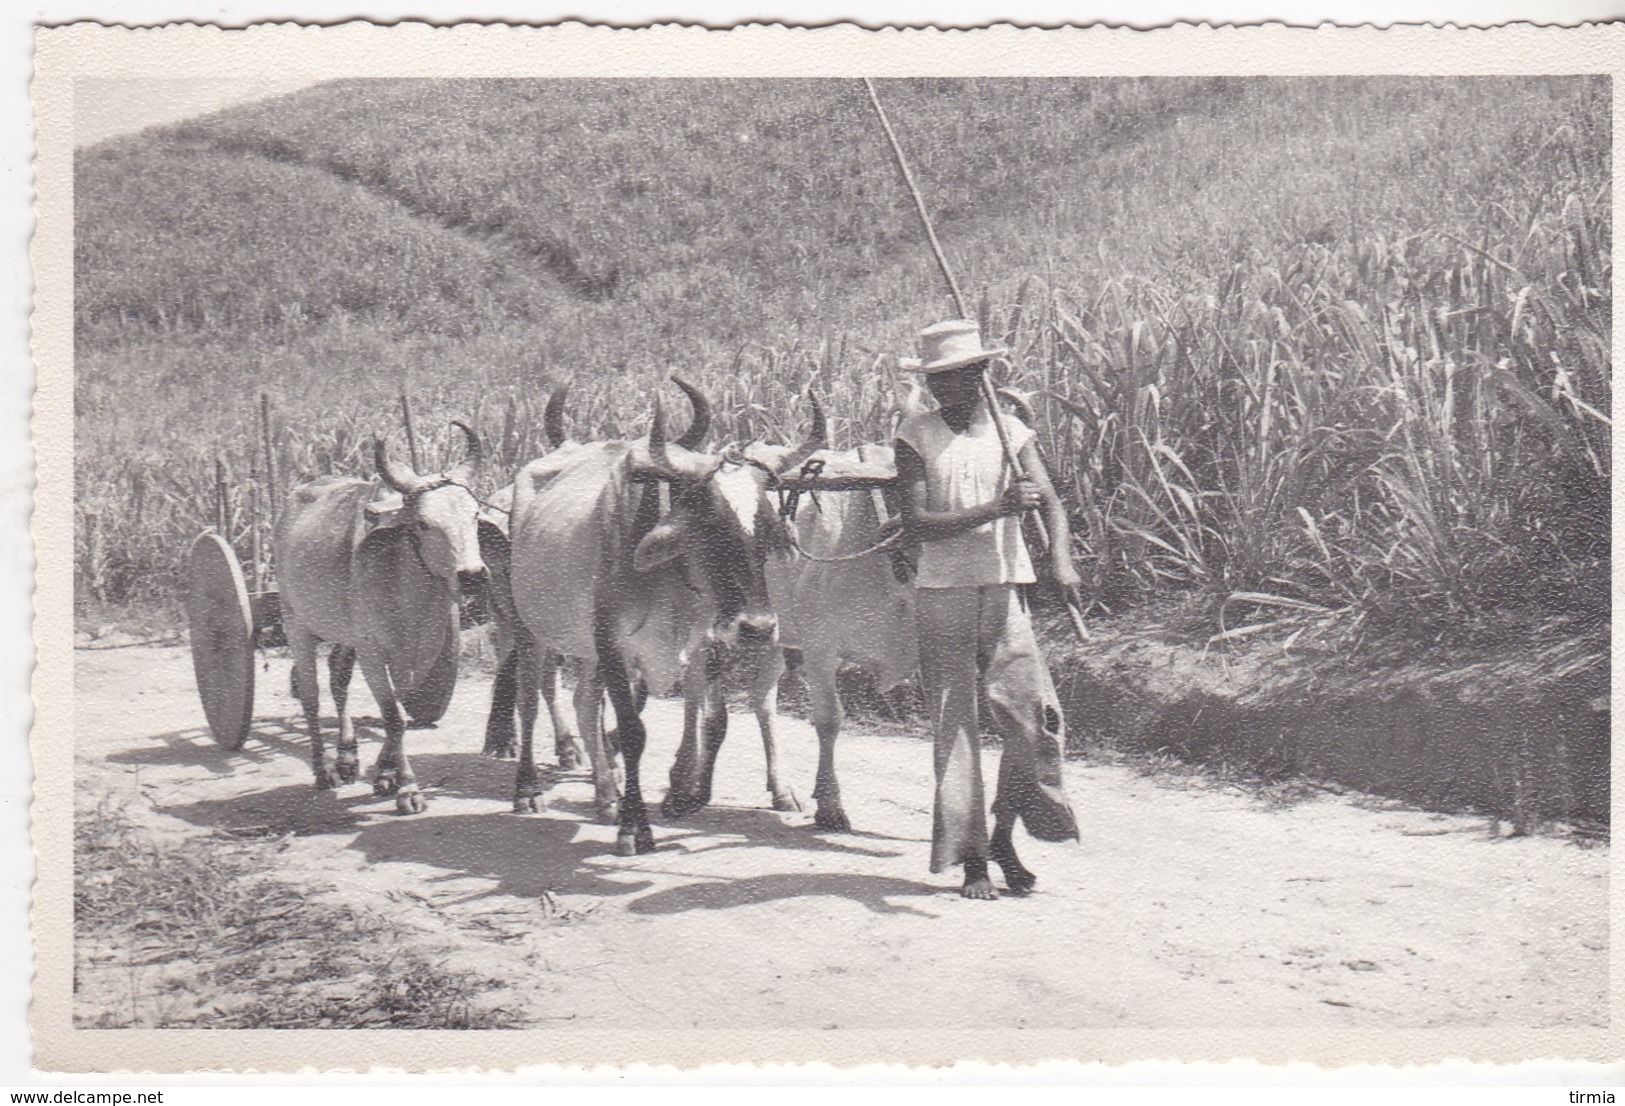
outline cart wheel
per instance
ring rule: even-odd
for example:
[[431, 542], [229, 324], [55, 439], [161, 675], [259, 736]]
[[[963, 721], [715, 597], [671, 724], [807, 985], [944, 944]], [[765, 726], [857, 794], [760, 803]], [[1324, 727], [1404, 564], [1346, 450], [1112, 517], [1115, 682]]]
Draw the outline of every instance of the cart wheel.
[[207, 531], [194, 542], [189, 559], [189, 592], [187, 603], [191, 647], [197, 684], [205, 715], [217, 741], [228, 750], [240, 749], [247, 736], [252, 716], [254, 692], [254, 617], [238, 560], [228, 543], [217, 533]]
[[417, 686], [400, 694], [400, 701], [412, 721], [421, 724], [437, 723], [445, 714], [455, 687], [459, 669], [460, 635], [453, 620], [444, 648], [433, 666]]

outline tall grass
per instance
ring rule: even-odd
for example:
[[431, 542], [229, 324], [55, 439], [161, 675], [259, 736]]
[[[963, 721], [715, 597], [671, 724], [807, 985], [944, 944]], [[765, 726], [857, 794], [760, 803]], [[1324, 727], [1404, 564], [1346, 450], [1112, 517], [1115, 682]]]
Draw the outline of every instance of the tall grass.
[[[1095, 599], [1114, 608], [1160, 588], [1203, 589], [1228, 629], [1340, 611], [1351, 622], [1442, 635], [1512, 609], [1605, 616], [1609, 524], [1611, 239], [1607, 83], [1559, 79], [889, 82], [882, 88], [989, 335], [1013, 350], [1008, 378], [1036, 395], [1042, 444], [1069, 503]], [[540, 410], [553, 381], [575, 379], [569, 422], [577, 435], [641, 434], [654, 388], [676, 367], [712, 392], [721, 438], [792, 437], [802, 425], [801, 391], [818, 389], [844, 442], [889, 437], [897, 396], [893, 354], [909, 353], [914, 329], [946, 309], [863, 103], [841, 82], [580, 82], [377, 82], [351, 82], [82, 154], [79, 187], [78, 595], [89, 606], [177, 596], [185, 542], [212, 519], [212, 458], [224, 455], [233, 477], [232, 540], [248, 555], [259, 390], [273, 396], [280, 473], [366, 472], [366, 438], [396, 425], [395, 393], [409, 389], [432, 459], [453, 448], [446, 420], [471, 416], [492, 444], [491, 486], [543, 449]], [[178, 196], [197, 198], [186, 219], [170, 218]]]
[[1395, 243], [1378, 238], [1343, 249], [1307, 242], [1248, 272], [1242, 266], [1213, 293], [1175, 295], [1147, 285], [1114, 284], [1088, 302], [1027, 285], [985, 309], [991, 327], [1017, 350], [1018, 377], [1050, 401], [1048, 451], [1079, 512], [1098, 595], [1117, 596], [1158, 583], [1201, 587], [1284, 613], [1347, 610], [1424, 633], [1518, 605], [1605, 618], [1609, 528], [1610, 361], [1607, 353], [1609, 266], [1605, 254], [1579, 246], [1607, 239], [1606, 195], [1598, 191], [1495, 231], [1524, 248], [1501, 256], [1444, 234], [1417, 234]]

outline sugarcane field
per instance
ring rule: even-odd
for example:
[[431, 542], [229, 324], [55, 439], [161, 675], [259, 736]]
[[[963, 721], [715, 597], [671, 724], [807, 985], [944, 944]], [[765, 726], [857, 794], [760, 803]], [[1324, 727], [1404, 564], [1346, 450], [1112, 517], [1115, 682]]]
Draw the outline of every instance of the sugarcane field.
[[161, 118], [128, 109], [172, 94], [165, 78], [78, 78], [72, 170], [72, 1027], [76, 1029], [828, 1032], [1590, 1030], [1609, 1026], [1612, 96], [1607, 75], [306, 79], [292, 73]]

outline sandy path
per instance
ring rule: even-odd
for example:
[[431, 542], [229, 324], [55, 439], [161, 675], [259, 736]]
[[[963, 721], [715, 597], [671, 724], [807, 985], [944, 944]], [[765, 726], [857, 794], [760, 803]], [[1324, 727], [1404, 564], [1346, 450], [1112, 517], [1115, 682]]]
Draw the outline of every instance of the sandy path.
[[[407, 734], [430, 811], [404, 819], [361, 784], [333, 793], [313, 792], [283, 659], [261, 672], [255, 732], [241, 754], [224, 755], [202, 728], [186, 651], [138, 647], [76, 654], [77, 772], [86, 786], [143, 792], [162, 815], [154, 832], [264, 828], [294, 834], [280, 855], [287, 876], [392, 913], [447, 959], [513, 982], [505, 1004], [536, 1020], [567, 1018], [605, 1027], [1084, 1027], [1558, 1025], [1604, 1024], [1607, 960], [1607, 852], [1548, 838], [1490, 839], [1482, 820], [1382, 809], [1332, 796], [1273, 811], [1237, 791], [1167, 787], [1120, 767], [1072, 763], [1067, 777], [1086, 837], [1081, 847], [1029, 843], [1023, 857], [1041, 875], [1040, 894], [990, 904], [961, 901], [953, 878], [928, 875], [930, 751], [922, 740], [850, 734], [840, 753], [846, 806], [859, 833], [821, 834], [809, 827], [816, 742], [807, 724], [785, 719], [782, 755], [809, 813], [776, 815], [767, 806], [754, 723], [737, 713], [719, 765], [715, 806], [674, 823], [655, 818], [659, 852], [625, 860], [612, 855], [614, 828], [590, 822], [591, 786], [583, 775], [558, 781], [541, 816], [509, 814], [512, 765], [479, 757], [488, 679], [468, 677], [438, 729]], [[650, 704], [649, 790], [662, 795], [681, 716], [676, 703]], [[363, 734], [363, 767], [370, 768], [378, 743]], [[363, 688], [355, 705], [374, 710]]]

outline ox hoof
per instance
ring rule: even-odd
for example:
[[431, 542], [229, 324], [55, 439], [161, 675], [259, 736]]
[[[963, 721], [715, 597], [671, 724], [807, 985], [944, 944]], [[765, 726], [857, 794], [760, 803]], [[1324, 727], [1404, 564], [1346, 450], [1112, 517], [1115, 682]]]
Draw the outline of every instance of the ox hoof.
[[492, 759], [509, 760], [516, 759], [517, 753], [514, 744], [498, 744], [496, 745], [486, 745], [481, 754]]
[[393, 795], [399, 790], [399, 784], [398, 775], [394, 769], [379, 771], [375, 777], [373, 787], [375, 796], [382, 797]]
[[531, 794], [522, 794], [515, 797], [513, 808], [515, 814], [532, 814], [541, 813], [543, 809], [543, 804], [537, 795]]
[[560, 770], [565, 772], [578, 771], [584, 768], [587, 762], [584, 751], [577, 742], [573, 741], [556, 751]]
[[337, 766], [337, 777], [340, 782], [347, 785], [356, 783], [360, 774], [359, 764], [354, 760], [347, 760], [341, 759]]
[[779, 812], [801, 812], [803, 808], [799, 799], [792, 790], [773, 791], [772, 809]]
[[599, 824], [618, 824], [620, 820], [620, 806], [618, 800], [607, 801], [599, 800], [596, 805], [596, 817]]
[[653, 852], [656, 848], [651, 829], [642, 828], [634, 832], [624, 831], [617, 835], [616, 855], [627, 857]]
[[422, 794], [414, 784], [407, 787], [396, 794], [396, 805], [397, 813], [402, 815], [422, 814], [426, 808], [426, 802]]
[[671, 790], [665, 797], [661, 806], [662, 815], [666, 817], [680, 817], [694, 812], [706, 806], [710, 801], [708, 796], [702, 796], [675, 790]]
[[332, 766], [325, 765], [316, 768], [314, 772], [314, 788], [320, 791], [333, 790], [338, 786], [339, 776]]
[[840, 806], [828, 807], [820, 806], [815, 815], [814, 825], [817, 829], [836, 832], [850, 832], [852, 827], [848, 816]]

